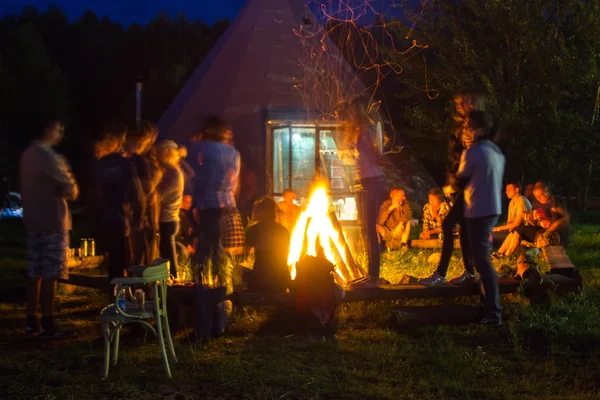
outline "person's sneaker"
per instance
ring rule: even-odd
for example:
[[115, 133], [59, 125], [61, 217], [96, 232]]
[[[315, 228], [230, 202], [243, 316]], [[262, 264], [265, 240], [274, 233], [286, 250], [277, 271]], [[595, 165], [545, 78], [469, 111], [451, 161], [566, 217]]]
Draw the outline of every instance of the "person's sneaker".
[[454, 285], [461, 285], [467, 283], [472, 282], [476, 279], [475, 275], [473, 275], [467, 271], [463, 271], [465, 272], [461, 275], [457, 277], [450, 280], [450, 283]]
[[499, 317], [483, 317], [479, 322], [479, 324], [489, 326], [500, 326], [501, 324], [501, 318]]
[[75, 336], [73, 332], [67, 331], [55, 330], [57, 329], [46, 330], [42, 327], [38, 336], [39, 338], [54, 339], [64, 339], [71, 338]]
[[40, 326], [36, 317], [34, 316], [28, 316], [27, 319], [26, 326], [24, 330], [24, 334], [28, 336], [30, 336], [36, 334], [40, 331]]
[[398, 250], [401, 254], [403, 254], [409, 250], [407, 249], [409, 249], [407, 244], [405, 243], [401, 244], [401, 245]]
[[441, 276], [436, 270], [431, 276], [427, 278], [421, 279], [419, 281], [420, 284], [426, 286], [434, 286], [443, 285], [447, 283], [446, 277]]

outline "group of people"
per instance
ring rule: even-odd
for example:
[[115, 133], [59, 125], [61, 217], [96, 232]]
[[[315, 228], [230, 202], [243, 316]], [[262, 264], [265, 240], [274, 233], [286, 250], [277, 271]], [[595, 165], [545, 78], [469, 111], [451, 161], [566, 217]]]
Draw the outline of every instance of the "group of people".
[[[108, 254], [109, 279], [125, 275], [127, 266], [149, 264], [159, 256], [169, 260], [172, 279], [178, 280], [178, 254], [192, 254], [201, 274], [218, 275], [223, 253], [241, 254], [253, 248], [255, 257], [254, 268], [247, 275], [248, 286], [255, 290], [284, 290], [291, 285], [287, 259], [291, 232], [300, 213], [293, 190], [286, 190], [280, 204], [269, 196], [255, 201], [251, 226], [245, 232], [236, 203], [240, 172], [240, 154], [234, 147], [231, 127], [217, 117], [207, 118], [200, 133], [193, 135], [187, 149], [170, 140], [157, 142], [158, 130], [153, 123], [144, 123], [142, 130], [128, 132], [123, 125], [109, 125], [95, 145], [95, 180], [100, 212], [98, 217], [99, 238]], [[492, 115], [482, 110], [478, 96], [463, 94], [456, 102], [456, 126], [450, 147], [451, 172], [445, 189], [432, 189], [423, 210], [422, 239], [440, 238], [443, 242], [441, 259], [435, 273], [420, 282], [425, 285], [445, 284], [457, 224], [465, 271], [450, 283], [460, 284], [474, 280], [479, 271], [485, 298], [484, 324], [500, 324], [501, 318], [497, 277], [490, 260], [492, 238], [501, 245], [494, 257], [512, 256], [523, 241], [567, 242], [569, 215], [559, 199], [551, 194], [547, 185], [539, 182], [522, 194], [519, 182], [509, 182], [505, 194], [511, 199], [507, 223], [496, 227], [501, 211], [501, 197], [505, 158], [497, 145], [498, 135]], [[57, 280], [67, 278], [66, 259], [71, 222], [67, 202], [78, 197], [79, 189], [66, 160], [53, 149], [63, 137], [64, 125], [54, 120], [39, 131], [41, 135], [23, 154], [20, 167], [20, 179], [28, 241], [29, 275], [26, 334], [41, 330], [36, 315], [40, 292], [42, 307], [42, 334], [50, 336], [65, 335], [54, 326], [52, 315]], [[340, 116], [347, 124], [345, 139], [355, 151], [357, 176], [361, 189], [358, 197], [360, 214], [369, 262], [367, 279], [354, 286], [370, 288], [385, 283], [379, 276], [381, 246], [406, 249], [410, 233], [412, 212], [404, 191], [394, 187], [383, 202], [384, 176], [381, 158], [360, 107], [353, 103], [340, 109]]]

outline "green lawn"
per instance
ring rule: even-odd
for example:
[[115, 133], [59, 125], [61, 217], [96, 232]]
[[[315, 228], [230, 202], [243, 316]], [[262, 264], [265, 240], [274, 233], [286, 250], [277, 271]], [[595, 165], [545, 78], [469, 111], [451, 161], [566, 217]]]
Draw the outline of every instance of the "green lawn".
[[[597, 399], [600, 382], [600, 266], [600, 226], [576, 225], [574, 241], [568, 253], [584, 275], [586, 285], [583, 295], [567, 299], [554, 299], [552, 305], [542, 308], [529, 306], [514, 296], [504, 299], [510, 316], [500, 328], [487, 328], [474, 325], [428, 327], [396, 332], [387, 329], [387, 318], [395, 303], [345, 304], [340, 311], [341, 327], [336, 343], [313, 343], [298, 335], [265, 334], [265, 326], [272, 326], [274, 317], [271, 309], [246, 309], [234, 315], [228, 335], [205, 346], [190, 342], [183, 331], [178, 332], [176, 347], [180, 363], [173, 365], [173, 380], [165, 379], [156, 344], [150, 337], [146, 344], [133, 337], [124, 339], [119, 365], [112, 368], [109, 381], [100, 380], [102, 365], [102, 342], [97, 315], [105, 300], [103, 294], [82, 289], [69, 296], [61, 296], [59, 303], [61, 323], [79, 333], [77, 339], [54, 344], [22, 337], [24, 304], [0, 303], [0, 398], [5, 399], [192, 399], [229, 398], [286, 399], [308, 398], [472, 399]], [[1, 290], [22, 283], [17, 270], [24, 267], [23, 235], [18, 223], [7, 225], [2, 222], [0, 252]], [[420, 276], [430, 273], [432, 266], [426, 263], [431, 252], [411, 251], [402, 256], [394, 253], [384, 254], [383, 275], [393, 280], [405, 274]], [[459, 272], [458, 259], [453, 259], [454, 272]]]

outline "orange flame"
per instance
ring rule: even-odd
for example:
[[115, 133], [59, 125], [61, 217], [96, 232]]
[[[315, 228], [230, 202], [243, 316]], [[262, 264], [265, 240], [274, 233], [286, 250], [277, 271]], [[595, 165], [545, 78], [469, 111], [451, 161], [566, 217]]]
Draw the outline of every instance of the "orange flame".
[[[348, 265], [348, 261], [344, 250], [342, 232], [337, 231], [334, 227], [329, 216], [329, 210], [330, 200], [325, 187], [317, 187], [310, 196], [309, 204], [304, 212], [302, 212], [291, 235], [290, 249], [288, 255], [288, 263], [292, 279], [295, 279], [296, 273], [296, 264], [303, 255], [317, 256], [317, 248], [316, 244], [317, 240], [323, 249], [325, 257], [335, 265], [335, 272], [345, 284], [346, 278], [338, 266], [338, 258], [346, 265]], [[340, 257], [336, 257], [336, 252]]]

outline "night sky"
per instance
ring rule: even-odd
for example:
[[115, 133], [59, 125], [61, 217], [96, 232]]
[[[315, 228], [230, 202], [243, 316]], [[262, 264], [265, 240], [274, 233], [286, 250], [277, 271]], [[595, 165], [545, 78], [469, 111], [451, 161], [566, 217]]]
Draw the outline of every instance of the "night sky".
[[86, 9], [91, 9], [100, 17], [107, 15], [111, 20], [120, 22], [125, 25], [129, 25], [134, 22], [145, 24], [163, 10], [173, 18], [182, 12], [190, 20], [198, 19], [211, 23], [221, 19], [234, 19], [246, 0], [0, 0], [0, 17], [9, 14], [20, 14], [25, 6], [31, 5], [42, 11], [46, 10], [49, 5], [57, 5], [72, 20], [79, 18]]

